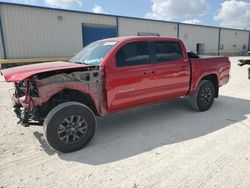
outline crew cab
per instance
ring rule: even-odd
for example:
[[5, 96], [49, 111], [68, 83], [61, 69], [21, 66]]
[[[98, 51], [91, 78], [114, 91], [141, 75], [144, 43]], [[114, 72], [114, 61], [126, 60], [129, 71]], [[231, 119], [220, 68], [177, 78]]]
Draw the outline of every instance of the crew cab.
[[192, 52], [187, 53], [184, 45], [182, 41], [176, 38], [158, 37], [119, 37], [115, 38], [106, 39], [94, 42], [84, 48], [68, 62], [54, 62], [29, 65], [11, 68], [0, 71], [7, 82], [14, 82], [15, 88], [12, 97], [14, 104], [14, 110], [22, 125], [27, 126], [35, 124], [40, 124], [44, 126], [44, 137], [48, 144], [55, 150], [59, 152], [72, 152], [80, 149], [90, 142], [95, 132], [96, 126], [96, 117], [145, 105], [178, 98], [186, 96], [190, 102], [192, 108], [198, 111], [206, 111], [212, 106], [214, 99], [219, 97], [219, 87], [227, 83], [229, 79], [230, 67], [231, 65], [228, 57], [211, 57], [203, 58], [198, 56]]

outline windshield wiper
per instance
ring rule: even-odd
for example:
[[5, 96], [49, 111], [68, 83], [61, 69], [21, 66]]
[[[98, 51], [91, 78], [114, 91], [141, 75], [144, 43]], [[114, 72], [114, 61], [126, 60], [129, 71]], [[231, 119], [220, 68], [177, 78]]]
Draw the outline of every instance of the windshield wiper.
[[76, 62], [72, 61], [72, 63], [81, 64], [92, 66], [99, 66], [97, 65], [88, 63], [80, 62]]
[[78, 61], [74, 62], [76, 61], [72, 61], [72, 63], [81, 64], [89, 65], [89, 64], [82, 62], [76, 62]]
[[84, 64], [82, 62], [78, 62], [72, 61], [72, 63], [80, 64]]

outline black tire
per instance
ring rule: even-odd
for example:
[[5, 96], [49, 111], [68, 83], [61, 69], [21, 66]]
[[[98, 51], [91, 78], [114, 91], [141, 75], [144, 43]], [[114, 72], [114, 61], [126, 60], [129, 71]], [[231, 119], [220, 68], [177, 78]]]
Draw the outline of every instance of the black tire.
[[210, 109], [214, 101], [215, 95], [215, 87], [213, 83], [211, 81], [207, 80], [202, 80], [199, 84], [199, 85], [195, 93], [191, 96], [189, 98], [190, 105], [194, 110], [199, 111], [206, 111]]
[[57, 106], [51, 110], [47, 116], [44, 121], [44, 135], [47, 142], [50, 147], [58, 152], [67, 153], [79, 150], [88, 144], [94, 135], [96, 127], [96, 119], [94, 113], [86, 106], [80, 103], [76, 102], [66, 102]]

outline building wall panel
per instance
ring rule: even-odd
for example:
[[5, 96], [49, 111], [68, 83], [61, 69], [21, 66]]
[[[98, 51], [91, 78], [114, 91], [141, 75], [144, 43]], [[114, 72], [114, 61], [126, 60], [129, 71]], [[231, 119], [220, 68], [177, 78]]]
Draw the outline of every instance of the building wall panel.
[[150, 21], [137, 19], [123, 18], [119, 18], [119, 36], [137, 36], [138, 31], [139, 32], [154, 33], [158, 33], [161, 35], [159, 36], [177, 37], [177, 24], [173, 23], [167, 23], [156, 21]]
[[196, 52], [196, 47], [197, 43], [204, 43], [205, 45], [205, 53], [209, 53], [212, 51], [216, 51], [218, 50], [219, 30], [218, 28], [206, 27], [191, 25], [180, 24], [180, 39], [182, 39], [188, 51], [192, 51]]
[[[249, 37], [249, 31], [230, 30], [227, 29], [221, 29], [221, 41], [220, 43], [223, 47], [224, 48], [220, 50], [223, 51], [229, 51], [236, 52], [247, 51], [248, 47]], [[244, 46], [247, 48], [243, 49], [243, 47]]]
[[[71, 12], [42, 9], [26, 7], [6, 5], [2, 5], [2, 11], [4, 34], [6, 41], [7, 58], [24, 58], [47, 57], [56, 57], [71, 56], [81, 49], [83, 47], [82, 36], [82, 24], [85, 23], [97, 24], [116, 25], [116, 18], [109, 16], [95, 15]], [[58, 16], [62, 16], [62, 20], [58, 20]]]
[[[4, 59], [4, 53], [2, 41], [2, 38], [0, 37], [0, 59]], [[0, 31], [0, 35], [1, 37], [1, 29]]]
[[2, 30], [3, 29], [2, 26], [1, 11], [1, 5], [0, 8], [0, 59], [4, 59], [4, 47], [2, 37], [3, 36], [2, 33], [3, 35]]

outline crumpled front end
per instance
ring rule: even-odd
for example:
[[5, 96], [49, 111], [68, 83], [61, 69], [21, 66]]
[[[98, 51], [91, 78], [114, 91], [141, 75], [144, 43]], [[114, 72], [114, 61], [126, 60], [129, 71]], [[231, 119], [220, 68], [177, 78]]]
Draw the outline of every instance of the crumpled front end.
[[[38, 90], [35, 82], [28, 80], [24, 80], [26, 81], [15, 82], [14, 84], [15, 88], [14, 92], [12, 92], [11, 96], [14, 106], [14, 111], [19, 119], [19, 122], [17, 123], [21, 123], [24, 126], [30, 126], [28, 125], [32, 123], [35, 124], [39, 124], [39, 119], [33, 118], [33, 111], [35, 107], [35, 105], [33, 99], [34, 98], [38, 97]], [[30, 122], [30, 119], [33, 119], [33, 122]]]
[[71, 72], [49, 73], [40, 75], [36, 75], [28, 79], [19, 82], [15, 82], [15, 91], [12, 95], [12, 99], [14, 103], [14, 110], [17, 116], [20, 120], [19, 121], [23, 126], [36, 125], [42, 124], [50, 110], [59, 104], [65, 102], [71, 101], [75, 101], [80, 102], [89, 106], [98, 114], [102, 113], [101, 99], [102, 95], [101, 89], [102, 83], [102, 70], [89, 70], [87, 71], [77, 71]]

